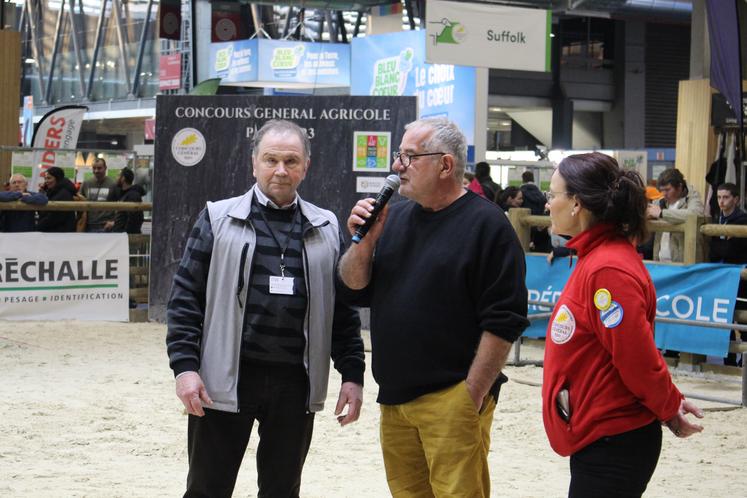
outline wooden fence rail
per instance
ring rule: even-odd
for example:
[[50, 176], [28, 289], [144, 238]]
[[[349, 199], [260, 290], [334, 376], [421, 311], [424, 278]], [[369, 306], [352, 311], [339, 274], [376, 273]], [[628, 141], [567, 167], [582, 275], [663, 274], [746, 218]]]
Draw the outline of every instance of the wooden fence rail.
[[0, 202], [0, 210], [17, 211], [76, 211], [80, 212], [85, 211], [148, 211], [152, 210], [152, 204], [143, 202], [112, 202], [90, 201], [51, 201], [44, 206], [25, 203], [18, 201], [12, 202]]

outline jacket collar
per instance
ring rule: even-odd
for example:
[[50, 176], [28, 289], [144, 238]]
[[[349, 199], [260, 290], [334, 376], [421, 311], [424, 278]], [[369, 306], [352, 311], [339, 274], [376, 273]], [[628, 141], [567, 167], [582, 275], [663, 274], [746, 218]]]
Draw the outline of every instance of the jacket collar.
[[587, 254], [603, 242], [618, 237], [615, 233], [614, 225], [606, 223], [598, 223], [574, 237], [567, 242], [566, 247], [575, 250], [579, 258]]
[[727, 224], [732, 222], [745, 215], [741, 208], [736, 207], [734, 211], [728, 216], [724, 216], [722, 212], [719, 217], [719, 223], [723, 224]]
[[[252, 201], [256, 187], [256, 183], [245, 193], [231, 209], [228, 213], [228, 216], [240, 220], [246, 220], [250, 217]], [[306, 202], [297, 194], [297, 201], [302, 214], [309, 222], [313, 227], [317, 228], [329, 222], [329, 220], [314, 206]]]

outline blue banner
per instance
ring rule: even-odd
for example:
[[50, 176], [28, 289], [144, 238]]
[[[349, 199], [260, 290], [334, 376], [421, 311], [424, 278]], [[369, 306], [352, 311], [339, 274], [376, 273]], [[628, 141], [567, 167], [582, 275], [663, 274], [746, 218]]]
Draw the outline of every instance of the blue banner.
[[[720, 323], [732, 323], [742, 266], [708, 263], [685, 266], [663, 265], [652, 263], [645, 263], [655, 285], [657, 297], [657, 317]], [[728, 351], [730, 330], [718, 329], [656, 322], [655, 339], [658, 348], [724, 357]], [[544, 256], [526, 255], [528, 300], [556, 303], [572, 270], [568, 264], [569, 258], [556, 258], [551, 266]], [[544, 337], [548, 323], [548, 319], [534, 320], [524, 334], [525, 337], [536, 338]], [[529, 315], [550, 312], [551, 308], [529, 305]]]
[[[572, 270], [569, 266], [569, 258], [556, 258], [551, 265], [545, 256], [526, 255], [526, 283], [528, 291], [528, 300], [533, 301], [539, 301], [553, 303], [557, 302], [564, 286], [570, 276]], [[539, 319], [530, 321], [530, 325], [522, 336], [532, 338], [544, 338], [548, 325], [548, 319]], [[551, 312], [553, 308], [534, 305], [528, 305], [528, 315]]]
[[231, 42], [217, 43], [210, 44], [210, 78], [219, 77], [222, 84], [254, 81], [257, 79], [258, 39], [240, 40]]
[[456, 122], [466, 137], [469, 145], [474, 145], [475, 127], [475, 68], [443, 64], [426, 64], [425, 59], [426, 34], [424, 30], [417, 31], [405, 31], [352, 39], [352, 62], [351, 95], [373, 95], [418, 96], [419, 118], [442, 116]]
[[350, 87], [350, 45], [341, 44], [259, 39], [254, 39], [221, 43], [215, 43], [210, 45], [210, 76], [223, 78], [221, 84], [234, 84], [245, 83], [249, 86], [284, 85], [313, 88], [317, 86], [332, 87]]
[[306, 83], [314, 86], [345, 87], [350, 86], [350, 44], [322, 43], [313, 43], [297, 41], [273, 40], [261, 39], [259, 46], [259, 81], [285, 83]]

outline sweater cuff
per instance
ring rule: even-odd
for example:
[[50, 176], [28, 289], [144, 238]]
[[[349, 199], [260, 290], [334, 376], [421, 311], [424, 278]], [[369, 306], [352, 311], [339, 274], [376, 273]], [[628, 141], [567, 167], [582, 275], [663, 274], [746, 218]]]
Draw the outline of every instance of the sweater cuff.
[[485, 332], [488, 332], [508, 342], [513, 343], [522, 335], [523, 331], [506, 329], [496, 330], [484, 329]]
[[361, 386], [365, 385], [364, 384], [364, 372], [362, 368], [350, 367], [345, 367], [341, 372], [342, 382], [353, 382]]
[[190, 371], [199, 372], [199, 364], [197, 361], [190, 359], [183, 359], [185, 360], [174, 361], [171, 365], [175, 377], [184, 372]]

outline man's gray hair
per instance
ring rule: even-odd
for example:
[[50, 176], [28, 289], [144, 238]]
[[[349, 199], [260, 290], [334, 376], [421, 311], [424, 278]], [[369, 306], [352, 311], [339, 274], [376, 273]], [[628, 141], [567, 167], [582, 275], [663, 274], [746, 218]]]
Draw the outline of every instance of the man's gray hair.
[[270, 120], [265, 123], [254, 135], [252, 144], [253, 148], [252, 156], [256, 158], [262, 140], [267, 133], [273, 132], [282, 134], [287, 133], [295, 133], [299, 138], [303, 146], [305, 160], [309, 160], [311, 153], [310, 141], [304, 129], [299, 126], [295, 123], [285, 120]]
[[404, 126], [406, 130], [424, 127], [433, 131], [430, 137], [424, 145], [426, 152], [442, 152], [450, 154], [455, 158], [455, 166], [454, 179], [461, 183], [464, 174], [467, 157], [467, 143], [466, 138], [457, 125], [446, 118], [439, 117], [419, 119]]
[[9, 179], [9, 183], [13, 181], [15, 177], [16, 178], [17, 178], [28, 184], [28, 180], [23, 174], [17, 173], [15, 173], [11, 175]]

